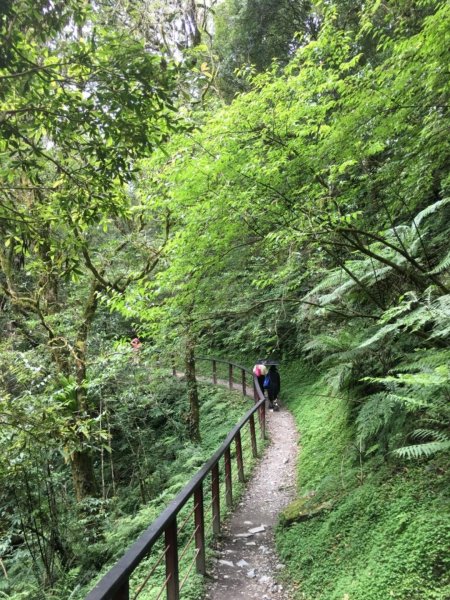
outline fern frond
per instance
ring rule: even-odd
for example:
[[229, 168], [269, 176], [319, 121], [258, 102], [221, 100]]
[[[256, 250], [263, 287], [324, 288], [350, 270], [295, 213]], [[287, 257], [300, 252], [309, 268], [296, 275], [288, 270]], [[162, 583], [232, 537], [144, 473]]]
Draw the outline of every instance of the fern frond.
[[367, 269], [367, 265], [365, 265], [365, 273], [362, 274], [360, 278], [361, 281], [369, 285], [373, 285], [380, 282], [382, 280], [389, 274], [392, 272], [392, 267], [388, 266], [373, 267], [370, 271]]
[[369, 338], [363, 341], [359, 346], [359, 348], [365, 348], [372, 345], [377, 342], [383, 339], [390, 333], [398, 329], [398, 325], [395, 323], [393, 324], [389, 324], [382, 327], [373, 335]]
[[423, 236], [424, 238], [426, 232], [422, 230], [420, 238], [418, 234], [411, 242], [408, 248], [408, 251], [410, 255], [416, 257], [419, 255], [419, 251], [422, 250], [423, 244]]
[[390, 308], [383, 313], [379, 320], [380, 324], [388, 323], [394, 319], [410, 311], [413, 305], [418, 302], [419, 299], [416, 293], [412, 291], [408, 291], [403, 296], [403, 301], [399, 304]]
[[367, 381], [376, 382], [387, 384], [403, 384], [420, 388], [431, 386], [440, 386], [448, 383], [448, 376], [445, 372], [441, 373], [438, 371], [439, 367], [431, 372], [407, 373], [402, 373], [395, 375], [390, 375], [383, 377], [368, 377], [363, 379]]
[[427, 440], [431, 439], [435, 441], [442, 442], [450, 441], [445, 432], [436, 430], [426, 429], [415, 429], [411, 434], [411, 438], [419, 440]]
[[430, 339], [439, 338], [448, 339], [449, 336], [450, 338], [450, 324], [448, 327], [436, 329], [430, 336]]
[[395, 240], [399, 238], [403, 240], [408, 237], [411, 233], [411, 228], [407, 225], [398, 225], [384, 231], [385, 237], [391, 241]]
[[341, 299], [348, 291], [356, 286], [355, 281], [349, 278], [348, 279], [329, 293], [319, 297], [319, 303], [322, 305], [332, 304], [334, 302]]
[[434, 301], [431, 307], [434, 312], [435, 324], [434, 330], [430, 336], [430, 340], [437, 337], [446, 339], [450, 332], [450, 294], [446, 294], [441, 296]]
[[334, 336], [322, 334], [317, 336], [304, 345], [304, 351], [318, 351], [322, 353], [324, 352], [337, 351], [342, 350], [343, 347], [342, 342], [339, 338], [339, 336]]
[[450, 202], [450, 197], [446, 197], [430, 205], [421, 211], [417, 214], [413, 221], [413, 226], [418, 228], [423, 220], [425, 218], [432, 214], [438, 210], [443, 206]]
[[401, 458], [414, 459], [428, 457], [436, 453], [441, 451], [445, 451], [450, 449], [450, 439], [445, 441], [435, 441], [427, 443], [421, 444], [402, 447], [397, 449], [392, 452]]
[[376, 434], [384, 427], [388, 424], [394, 413], [396, 406], [396, 400], [389, 394], [382, 393], [370, 396], [363, 405], [360, 410], [356, 420], [359, 435], [364, 442]]
[[325, 289], [333, 288], [333, 286], [340, 285], [342, 282], [344, 271], [339, 268], [330, 272], [310, 291], [305, 295], [304, 299], [317, 295], [317, 293]]
[[429, 274], [439, 274], [446, 270], [450, 269], [450, 250], [447, 254], [441, 261], [433, 270], [429, 271]]
[[394, 393], [389, 393], [388, 395], [391, 400], [395, 402], [404, 406], [406, 410], [410, 412], [414, 412], [420, 409], [430, 408], [432, 406], [432, 402], [426, 399], [417, 397], [396, 394]]
[[340, 360], [339, 363], [332, 368], [328, 369], [325, 377], [325, 381], [327, 385], [333, 393], [338, 393], [349, 385], [352, 379], [352, 363], [342, 363]]

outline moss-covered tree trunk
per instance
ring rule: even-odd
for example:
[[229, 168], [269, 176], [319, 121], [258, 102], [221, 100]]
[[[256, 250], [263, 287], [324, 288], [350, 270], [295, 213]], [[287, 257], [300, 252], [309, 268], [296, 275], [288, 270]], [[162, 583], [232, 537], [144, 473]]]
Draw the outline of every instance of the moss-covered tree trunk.
[[96, 482], [94, 473], [92, 456], [88, 449], [81, 448], [72, 454], [71, 463], [72, 476], [75, 494], [76, 498], [78, 502], [82, 501], [84, 498], [96, 496], [98, 493], [98, 488]]
[[[97, 298], [98, 285], [95, 279], [91, 285], [90, 292], [85, 305], [82, 322], [78, 332], [75, 347], [75, 373], [77, 388], [77, 409], [80, 417], [89, 413], [89, 409], [86, 388], [86, 382], [87, 376], [86, 369], [87, 347], [87, 339], [96, 311], [98, 303]], [[72, 475], [75, 493], [78, 502], [85, 498], [91, 496], [96, 496], [98, 492], [94, 469], [92, 453], [80, 433], [79, 448], [72, 454], [71, 462]]]

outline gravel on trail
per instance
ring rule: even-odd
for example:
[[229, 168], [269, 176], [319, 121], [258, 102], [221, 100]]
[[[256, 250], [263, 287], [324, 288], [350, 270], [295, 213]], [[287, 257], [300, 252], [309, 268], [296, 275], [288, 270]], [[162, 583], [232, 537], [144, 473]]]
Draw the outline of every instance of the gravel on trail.
[[276, 556], [274, 544], [274, 532], [280, 511], [295, 498], [296, 484], [296, 463], [298, 447], [298, 437], [292, 414], [282, 407], [279, 412], [267, 411], [267, 430], [270, 442], [254, 471], [244, 494], [230, 519], [223, 526], [211, 575], [212, 579], [208, 585], [204, 598], [208, 600], [290, 600], [291, 596], [288, 590], [278, 581], [278, 577], [284, 566]]

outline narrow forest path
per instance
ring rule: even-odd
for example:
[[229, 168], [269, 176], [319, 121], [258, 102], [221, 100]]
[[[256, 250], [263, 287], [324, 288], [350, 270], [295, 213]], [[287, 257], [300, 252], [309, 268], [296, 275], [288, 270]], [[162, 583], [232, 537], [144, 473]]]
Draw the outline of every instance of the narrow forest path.
[[[266, 430], [269, 440], [263, 456], [256, 466], [239, 503], [229, 520], [222, 525], [222, 532], [216, 548], [217, 556], [211, 573], [212, 581], [206, 586], [205, 600], [291, 600], [291, 594], [278, 582], [278, 575], [283, 567], [276, 555], [274, 533], [280, 512], [296, 495], [296, 466], [298, 450], [298, 435], [292, 414], [282, 406], [278, 412], [266, 410]], [[234, 382], [231, 390], [243, 392], [242, 384]], [[228, 380], [217, 379], [217, 385], [229, 388]], [[197, 376], [198, 381], [211, 383], [211, 379], [204, 376]], [[253, 388], [248, 386], [246, 395], [253, 400]], [[184, 373], [177, 370], [176, 377], [183, 377]]]
[[[270, 442], [247, 485], [245, 492], [229, 521], [224, 524], [212, 575], [214, 580], [207, 586], [205, 598], [209, 600], [289, 600], [290, 595], [277, 580], [277, 576], [283, 566], [276, 555], [274, 544], [274, 531], [280, 511], [295, 497], [296, 467], [298, 444], [298, 437], [293, 417], [289, 411], [283, 408], [278, 412], [267, 411], [267, 430]], [[239, 384], [234, 384], [233, 389], [243, 391]], [[219, 384], [229, 385], [226, 381], [218, 381]]]

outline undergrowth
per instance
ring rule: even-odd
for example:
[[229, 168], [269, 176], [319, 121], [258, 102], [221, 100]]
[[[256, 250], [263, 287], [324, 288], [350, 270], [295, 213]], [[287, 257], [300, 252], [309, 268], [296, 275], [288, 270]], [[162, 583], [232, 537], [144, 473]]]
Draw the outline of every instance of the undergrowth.
[[450, 529], [448, 515], [448, 469], [444, 457], [413, 462], [393, 456], [367, 458], [355, 442], [355, 432], [351, 424], [352, 398], [332, 394], [317, 375], [297, 364], [284, 371], [284, 400], [292, 411], [301, 434], [301, 449], [298, 472], [299, 496], [310, 496], [314, 502], [330, 501], [332, 508], [316, 517], [278, 530], [277, 537], [278, 549], [287, 567], [286, 576], [294, 586], [297, 599], [309, 600], [443, 600], [450, 597], [449, 556]]
[[[123, 554], [169, 503], [221, 444], [230, 430], [242, 417], [250, 406], [248, 399], [243, 399], [241, 394], [214, 386], [201, 384], [199, 388], [201, 406], [202, 440], [201, 445], [195, 445], [186, 440], [174, 439], [165, 460], [157, 456], [159, 471], [169, 475], [161, 478], [161, 488], [149, 501], [139, 507], [135, 502], [126, 502], [123, 498], [110, 500], [108, 511], [103, 511], [101, 528], [104, 533], [94, 543], [84, 544], [82, 564], [68, 571], [53, 590], [46, 590], [32, 583], [33, 579], [32, 566], [25, 553], [5, 562], [9, 579], [0, 579], [0, 597], [12, 600], [40, 600], [69, 598], [73, 600], [81, 600], [101, 577]], [[187, 600], [196, 600], [202, 595], [202, 578], [191, 572], [181, 597]], [[132, 578], [131, 587], [135, 591], [149, 571], [156, 552], [152, 552], [151, 560], [142, 564]], [[153, 599], [159, 586], [158, 579], [163, 582], [164, 576], [162, 570], [157, 581], [153, 580], [144, 589], [139, 597], [145, 600]], [[205, 490], [205, 524], [208, 529], [209, 511], [208, 494]], [[244, 442], [245, 465], [248, 470], [252, 463], [249, 451]], [[240, 487], [236, 484], [234, 488], [234, 500], [238, 497]], [[139, 493], [130, 486], [128, 494], [133, 497]], [[191, 511], [191, 502], [185, 510]], [[99, 574], [97, 565], [103, 565]], [[180, 523], [185, 518], [180, 513]], [[188, 560], [188, 554], [183, 561]]]

